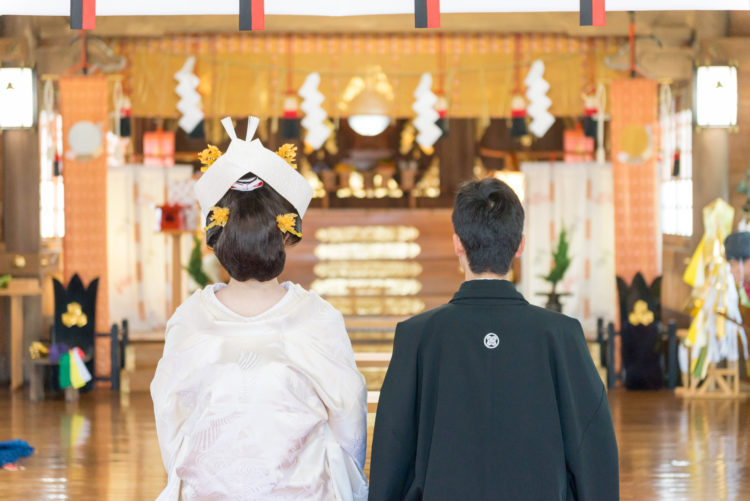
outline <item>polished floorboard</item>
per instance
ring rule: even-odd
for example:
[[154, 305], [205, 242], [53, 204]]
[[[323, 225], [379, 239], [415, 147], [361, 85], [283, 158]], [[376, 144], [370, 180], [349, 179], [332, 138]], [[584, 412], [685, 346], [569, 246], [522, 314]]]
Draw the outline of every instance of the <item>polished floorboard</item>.
[[[26, 470], [14, 472], [0, 470], [0, 500], [38, 500], [67, 499], [76, 501], [153, 500], [166, 482], [156, 438], [150, 396], [145, 393], [118, 396], [103, 389], [83, 395], [77, 404], [58, 400], [30, 403], [21, 392], [11, 393], [3, 388], [0, 392], [0, 440], [25, 439], [36, 448], [35, 454], [21, 462]], [[640, 393], [618, 390], [610, 393], [610, 402], [620, 449], [621, 477], [621, 499], [638, 501], [665, 500], [705, 501], [750, 500], [750, 401], [682, 401], [669, 392]], [[369, 421], [370, 433], [374, 420], [371, 414]]]

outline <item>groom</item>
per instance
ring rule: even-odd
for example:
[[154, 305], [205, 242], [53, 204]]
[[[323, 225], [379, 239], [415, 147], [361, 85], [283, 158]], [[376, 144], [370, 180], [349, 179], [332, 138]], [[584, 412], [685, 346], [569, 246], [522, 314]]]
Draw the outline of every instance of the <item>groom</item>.
[[617, 447], [606, 392], [589, 354], [579, 321], [530, 305], [507, 279], [513, 258], [523, 252], [523, 207], [514, 192], [504, 183], [495, 179], [469, 182], [458, 192], [452, 217], [454, 249], [467, 278], [450, 302], [397, 325], [393, 355], [380, 395], [373, 440], [369, 499], [373, 501], [550, 500], [610, 501], [619, 499]]

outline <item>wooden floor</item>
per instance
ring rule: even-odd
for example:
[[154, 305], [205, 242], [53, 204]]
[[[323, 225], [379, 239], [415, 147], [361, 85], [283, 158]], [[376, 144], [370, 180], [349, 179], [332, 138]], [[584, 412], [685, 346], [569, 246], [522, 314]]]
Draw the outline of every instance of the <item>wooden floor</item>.
[[[123, 398], [105, 391], [84, 395], [78, 404], [67, 404], [63, 401], [29, 402], [21, 394], [0, 390], [0, 440], [19, 438], [29, 441], [36, 449], [35, 454], [24, 461], [25, 471], [17, 472], [0, 471], [0, 499], [17, 500], [70, 499], [76, 501], [151, 500], [157, 496], [165, 482], [154, 426], [150, 397], [145, 393]], [[645, 393], [615, 391], [609, 396], [620, 448], [621, 474], [621, 500], [689, 500], [714, 501], [750, 499], [750, 402], [708, 401], [683, 402], [667, 392]]]

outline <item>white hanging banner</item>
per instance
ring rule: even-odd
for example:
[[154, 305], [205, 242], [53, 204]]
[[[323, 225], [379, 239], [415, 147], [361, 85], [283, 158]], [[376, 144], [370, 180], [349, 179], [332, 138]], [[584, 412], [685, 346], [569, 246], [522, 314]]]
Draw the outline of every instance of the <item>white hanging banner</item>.
[[[376, 2], [364, 0], [264, 0], [266, 15], [348, 16], [390, 14], [414, 14], [414, 3], [402, 0], [380, 0]], [[239, 15], [239, 6], [237, 0], [182, 0], [178, 2], [171, 0], [96, 0], [96, 16], [150, 15]], [[440, 0], [441, 13], [540, 12], [579, 12], [580, 0], [528, 0], [521, 2], [514, 0]], [[748, 10], [748, 0], [679, 0], [607, 0], [606, 11], [703, 10]], [[58, 0], [17, 0], [0, 2], [0, 15], [45, 15], [70, 16], [70, 3]]]

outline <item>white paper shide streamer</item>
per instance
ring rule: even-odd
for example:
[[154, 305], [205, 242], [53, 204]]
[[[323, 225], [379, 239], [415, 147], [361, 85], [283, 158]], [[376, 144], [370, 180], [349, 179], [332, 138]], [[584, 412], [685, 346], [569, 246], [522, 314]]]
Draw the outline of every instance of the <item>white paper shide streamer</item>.
[[545, 68], [544, 64], [541, 60], [537, 60], [532, 63], [528, 74], [524, 82], [527, 87], [526, 96], [529, 103], [527, 109], [527, 113], [532, 119], [528, 129], [536, 136], [540, 138], [544, 136], [549, 129], [554, 123], [555, 119], [553, 115], [548, 111], [551, 105], [551, 99], [546, 95], [551, 85], [543, 78]]
[[301, 120], [301, 124], [307, 132], [303, 141], [315, 150], [320, 149], [331, 134], [331, 130], [326, 126], [325, 122], [327, 114], [321, 105], [324, 100], [324, 96], [318, 89], [321, 80], [320, 76], [316, 71], [308, 75], [305, 80], [298, 93], [303, 100], [300, 106], [300, 108], [306, 116]]
[[204, 117], [202, 110], [201, 97], [197, 90], [200, 80], [194, 73], [195, 57], [191, 56], [186, 61], [183, 67], [174, 76], [178, 83], [176, 89], [176, 93], [180, 98], [176, 108], [182, 115], [178, 123], [179, 127], [190, 134], [198, 125]]
[[427, 150], [431, 149], [434, 144], [442, 135], [442, 131], [436, 124], [439, 118], [439, 114], [435, 108], [438, 98], [431, 90], [433, 81], [430, 73], [424, 73], [421, 77], [420, 81], [414, 93], [415, 101], [412, 108], [417, 115], [413, 123], [418, 132], [416, 139], [417, 144], [423, 149]]

